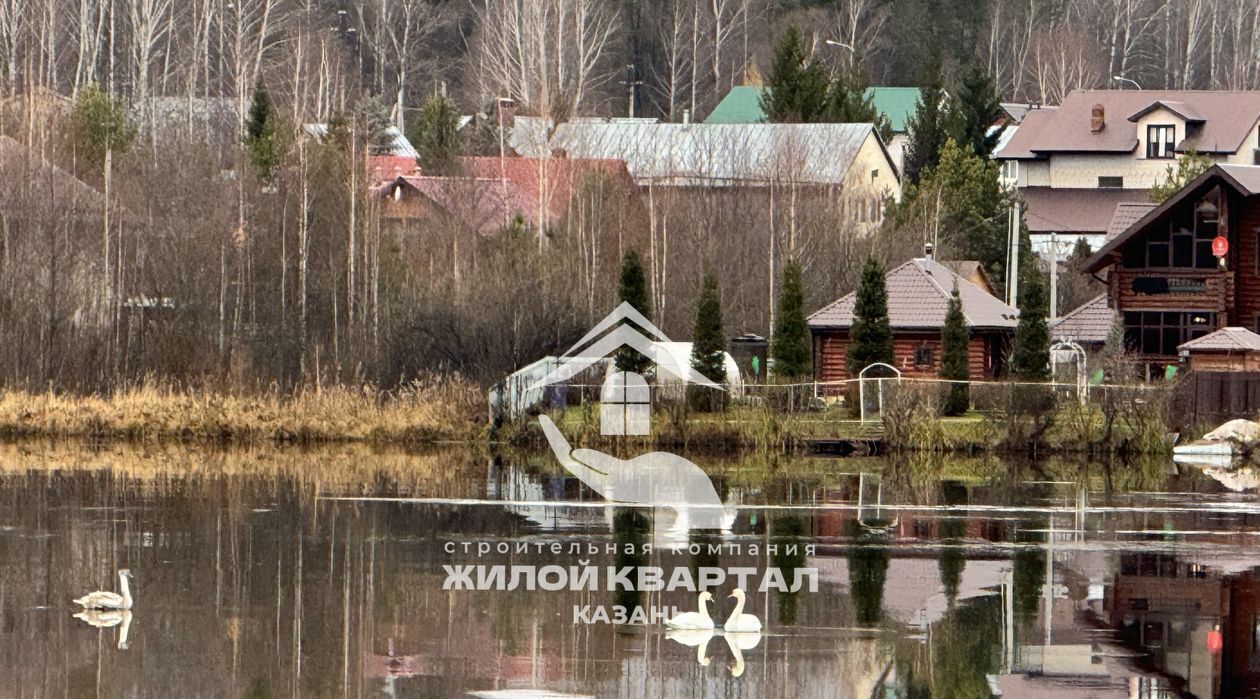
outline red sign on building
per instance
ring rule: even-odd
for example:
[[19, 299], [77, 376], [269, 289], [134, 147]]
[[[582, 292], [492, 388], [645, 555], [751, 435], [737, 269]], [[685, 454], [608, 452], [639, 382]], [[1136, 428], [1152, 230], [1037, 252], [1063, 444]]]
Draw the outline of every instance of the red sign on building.
[[1219, 258], [1223, 257], [1227, 254], [1229, 247], [1227, 237], [1218, 235], [1212, 240], [1212, 249], [1213, 255]]

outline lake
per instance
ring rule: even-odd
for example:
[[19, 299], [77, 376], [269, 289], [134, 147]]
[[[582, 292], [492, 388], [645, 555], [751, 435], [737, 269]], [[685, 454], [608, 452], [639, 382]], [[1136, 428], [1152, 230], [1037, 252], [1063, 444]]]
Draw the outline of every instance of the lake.
[[[1157, 462], [1128, 465], [887, 457], [843, 460], [752, 458], [701, 462], [735, 515], [729, 532], [679, 529], [666, 512], [608, 505], [544, 454], [488, 457], [455, 450], [416, 454], [343, 447], [311, 451], [106, 447], [28, 443], [0, 449], [0, 696], [135, 697], [680, 697], [1242, 697], [1260, 689], [1260, 559], [1255, 555], [1260, 501], [1194, 468]], [[747, 588], [744, 612], [759, 618], [761, 633], [665, 632], [662, 616], [696, 610], [698, 582], [712, 588], [711, 612], [720, 626], [736, 604], [733, 588]], [[93, 589], [116, 590], [118, 568], [132, 570], [133, 611], [84, 621], [70, 600]]]

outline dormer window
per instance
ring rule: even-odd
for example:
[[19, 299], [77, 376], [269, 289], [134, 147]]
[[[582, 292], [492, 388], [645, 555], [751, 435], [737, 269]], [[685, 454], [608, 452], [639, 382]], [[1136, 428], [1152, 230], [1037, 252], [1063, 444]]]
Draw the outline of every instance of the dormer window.
[[1147, 159], [1172, 159], [1175, 155], [1175, 127], [1171, 125], [1149, 125], [1147, 131], [1146, 154]]

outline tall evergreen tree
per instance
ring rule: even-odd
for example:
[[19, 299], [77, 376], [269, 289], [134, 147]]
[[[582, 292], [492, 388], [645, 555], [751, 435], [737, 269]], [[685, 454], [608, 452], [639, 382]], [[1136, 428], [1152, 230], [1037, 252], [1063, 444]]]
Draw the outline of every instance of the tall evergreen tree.
[[105, 162], [107, 151], [116, 155], [128, 151], [134, 140], [137, 130], [128, 120], [125, 108], [107, 93], [92, 84], [81, 91], [74, 105], [71, 120], [77, 144], [88, 161], [98, 166]]
[[903, 174], [910, 183], [918, 183], [922, 174], [936, 165], [939, 159], [940, 151], [948, 136], [950, 116], [945, 105], [945, 93], [938, 66], [931, 71], [931, 78], [923, 88], [916, 104], [916, 111], [907, 121], [908, 138], [905, 148]]
[[1020, 281], [1019, 296], [1020, 318], [1015, 332], [1011, 366], [1012, 375], [1017, 379], [1027, 381], [1041, 381], [1050, 378], [1049, 357], [1050, 336], [1047, 321], [1047, 299], [1040, 272], [1034, 264]]
[[723, 326], [720, 292], [717, 277], [712, 273], [707, 273], [703, 276], [699, 298], [696, 304], [696, 313], [692, 339], [692, 351], [690, 359], [692, 368], [705, 377], [720, 384], [725, 380], [725, 357], [726, 341]]
[[840, 72], [830, 86], [827, 97], [827, 121], [837, 123], [873, 123], [883, 142], [888, 143], [892, 136], [891, 122], [886, 115], [878, 111], [874, 103], [873, 95], [868, 90], [869, 86], [860, 57], [855, 57], [848, 70]]
[[[651, 318], [650, 304], [648, 299], [646, 277], [640, 257], [636, 250], [631, 249], [624, 254], [619, 281], [618, 295], [621, 302], [628, 303], [647, 318]], [[642, 374], [652, 365], [648, 357], [631, 348], [622, 348], [617, 354], [615, 361], [618, 371], [629, 371]]]
[[794, 26], [789, 26], [776, 42], [770, 73], [759, 99], [760, 106], [767, 122], [778, 123], [805, 123], [821, 121], [825, 118], [827, 111], [828, 78], [822, 66], [810, 59], [801, 32]]
[[809, 335], [805, 317], [800, 265], [793, 259], [784, 264], [771, 351], [774, 362], [774, 375], [786, 378], [797, 378], [807, 375], [810, 370], [810, 350]]
[[970, 149], [973, 154], [986, 159], [990, 158], [998, 140], [999, 134], [997, 130], [989, 131], [1001, 114], [1001, 106], [991, 77], [978, 66], [973, 65], [963, 80], [955, 108], [958, 132], [955, 137], [959, 144]]
[[849, 373], [854, 375], [873, 363], [894, 364], [893, 339], [888, 315], [884, 268], [874, 257], [870, 257], [865, 264], [856, 294], [853, 323], [850, 332], [847, 356]]
[[[942, 330], [942, 351], [940, 375], [943, 379], [954, 381], [966, 381], [970, 379], [969, 355], [968, 348], [970, 336], [956, 279]], [[952, 383], [947, 386], [943, 410], [946, 415], [956, 416], [964, 413], [970, 408], [969, 383]]]
[[418, 161], [424, 172], [436, 174], [448, 174], [452, 169], [460, 147], [460, 141], [458, 127], [458, 115], [452, 102], [445, 95], [435, 93], [426, 99], [421, 108], [417, 119], [413, 122], [409, 138], [418, 152]]
[[274, 170], [279, 164], [283, 156], [285, 135], [281, 116], [275, 109], [265, 86], [260, 81], [255, 87], [245, 128], [244, 144], [252, 164], [257, 172], [259, 179], [268, 183], [272, 178]]

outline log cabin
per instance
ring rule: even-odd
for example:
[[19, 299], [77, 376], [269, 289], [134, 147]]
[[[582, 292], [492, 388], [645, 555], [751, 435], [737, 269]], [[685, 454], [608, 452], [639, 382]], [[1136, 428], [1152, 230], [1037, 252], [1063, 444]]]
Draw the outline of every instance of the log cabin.
[[[888, 301], [888, 315], [893, 335], [895, 366], [905, 376], [936, 377], [941, 367], [941, 334], [953, 289], [957, 285], [971, 336], [969, 347], [970, 374], [973, 379], [999, 379], [1004, 372], [1011, 339], [1018, 320], [1018, 311], [951, 269], [947, 264], [928, 258], [916, 258], [887, 272], [885, 279]], [[851, 378], [847, 365], [847, 351], [856, 297], [855, 291], [831, 303], [809, 316], [808, 321], [813, 342], [814, 374], [818, 382], [833, 382]], [[843, 390], [837, 384], [821, 389], [824, 394], [834, 394]]]
[[[1126, 350], [1150, 369], [1178, 364], [1178, 347], [1220, 329], [1233, 326], [1260, 330], [1260, 166], [1214, 165], [1115, 235], [1082, 265], [1082, 271], [1106, 282], [1107, 303], [1124, 321]], [[1218, 256], [1223, 241], [1228, 244], [1224, 256]]]

